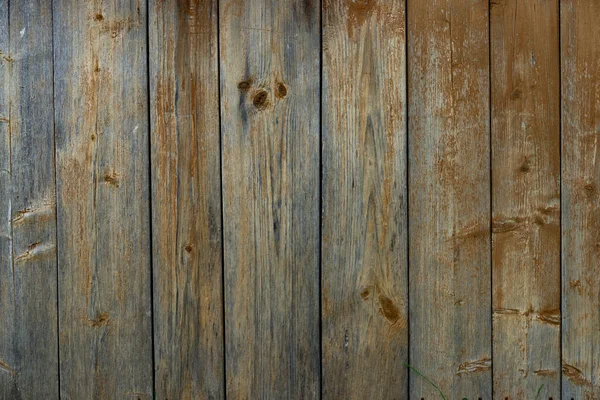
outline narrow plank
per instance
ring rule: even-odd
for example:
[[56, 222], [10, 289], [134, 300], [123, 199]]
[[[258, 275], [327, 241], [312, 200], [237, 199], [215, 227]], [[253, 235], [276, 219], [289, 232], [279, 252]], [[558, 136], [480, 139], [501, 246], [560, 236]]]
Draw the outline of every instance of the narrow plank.
[[322, 266], [323, 342], [323, 397], [330, 399], [404, 399], [408, 393], [408, 371], [404, 365], [408, 360], [407, 212], [406, 157], [406, 77], [404, 1], [397, 0], [352, 2], [344, 0], [326, 0], [323, 5], [323, 223]]
[[[488, 2], [484, 0], [463, 1], [408, 0], [409, 118], [409, 194], [410, 326], [411, 334], [410, 361], [413, 366], [436, 383], [448, 398], [491, 398], [491, 341], [490, 284], [491, 272], [490, 245], [489, 100], [489, 59]], [[435, 389], [415, 373], [410, 373], [410, 397], [431, 399], [439, 396]]]
[[34, 398], [58, 399], [57, 276], [54, 164], [52, 17], [51, 1], [29, 2], [11, 1], [7, 36], [10, 43], [6, 53], [0, 55], [2, 67], [10, 70], [5, 101], [9, 100], [8, 114], [2, 111], [4, 136], [8, 132], [8, 168], [2, 167], [5, 176], [8, 169], [12, 185], [5, 188], [7, 210], [1, 214], [8, 217], [5, 237], [9, 237], [12, 230], [12, 243], [7, 247], [6, 264], [0, 290], [6, 309], [2, 308], [2, 325], [6, 325], [7, 336], [2, 335], [0, 348], [8, 352], [0, 354], [1, 393], [3, 398]]
[[493, 304], [494, 393], [497, 398], [532, 398], [542, 384], [541, 398], [560, 398], [560, 174], [558, 1], [538, 0], [527, 1], [503, 0], [491, 2], [492, 151], [493, 215]]
[[229, 398], [318, 398], [320, 385], [319, 360], [319, 121], [320, 8], [317, 0], [264, 0], [258, 1], [220, 0], [221, 91], [223, 176], [225, 315], [227, 394]]
[[61, 397], [77, 399], [102, 398], [152, 398], [152, 363], [149, 200], [149, 175], [146, 24], [146, 4], [142, 0], [105, 2], [99, 0], [83, 3], [72, 0], [54, 0], [56, 144], [59, 266], [60, 358]]
[[564, 0], [561, 4], [562, 118], [562, 199], [564, 205], [562, 219], [563, 301], [562, 365], [563, 398], [568, 400], [600, 398], [600, 334], [600, 286], [598, 282], [600, 267], [598, 260], [598, 233], [600, 229], [600, 209], [599, 205], [600, 165], [597, 161], [598, 143], [600, 132], [600, 47], [597, 42], [600, 37], [600, 3], [593, 0]]
[[198, 398], [215, 399], [224, 397], [221, 231], [220, 153], [217, 12], [216, 0], [159, 1], [151, 0], [149, 20], [150, 57], [152, 193], [153, 240], [156, 383], [156, 397], [163, 399]]
[[12, 321], [8, 323], [0, 323], [0, 398], [9, 398], [15, 389], [15, 372], [13, 365], [16, 358], [11, 338], [15, 337], [15, 326], [12, 322], [15, 314], [15, 288], [13, 283], [12, 260], [11, 195], [10, 150], [10, 128], [9, 124], [10, 110], [10, 87], [9, 75], [11, 59], [10, 55], [9, 32], [9, 9], [8, 0], [0, 0], [0, 321]]

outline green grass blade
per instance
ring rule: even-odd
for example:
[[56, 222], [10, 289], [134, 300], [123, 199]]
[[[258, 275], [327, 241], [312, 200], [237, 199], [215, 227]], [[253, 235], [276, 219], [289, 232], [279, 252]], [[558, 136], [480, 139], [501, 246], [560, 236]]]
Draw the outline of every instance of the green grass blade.
[[535, 399], [538, 400], [541, 393], [542, 387], [543, 389], [544, 384], [542, 384], [539, 388], [536, 395]]
[[407, 363], [404, 364], [413, 371], [427, 382], [436, 389], [444, 400], [448, 400], [446, 396], [443, 393], [438, 386], [434, 384], [434, 383], [421, 373], [413, 367]]

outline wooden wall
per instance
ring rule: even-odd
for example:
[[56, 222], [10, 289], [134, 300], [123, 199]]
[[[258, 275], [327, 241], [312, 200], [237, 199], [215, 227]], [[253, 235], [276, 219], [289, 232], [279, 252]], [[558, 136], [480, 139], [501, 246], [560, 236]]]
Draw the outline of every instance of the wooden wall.
[[436, 399], [443, 395], [450, 399], [600, 399], [600, 160], [597, 164], [600, 129], [600, 2], [593, 0], [93, 0], [0, 0], [0, 399]]

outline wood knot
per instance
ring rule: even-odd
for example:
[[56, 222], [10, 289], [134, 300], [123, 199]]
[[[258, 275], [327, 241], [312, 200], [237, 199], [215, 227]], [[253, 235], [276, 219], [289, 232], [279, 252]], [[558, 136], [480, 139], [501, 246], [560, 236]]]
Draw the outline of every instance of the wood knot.
[[268, 97], [268, 92], [265, 90], [260, 90], [254, 95], [253, 99], [253, 103], [255, 107], [259, 110], [263, 110], [267, 108], [269, 104]]
[[585, 183], [584, 188], [585, 192], [588, 197], [592, 197], [595, 195], [596, 191], [596, 186], [594, 182], [590, 182], [586, 184]]
[[96, 328], [107, 325], [109, 322], [109, 315], [107, 312], [98, 313], [96, 317], [92, 319], [88, 319], [88, 326]]
[[378, 298], [380, 307], [380, 312], [387, 320], [393, 324], [400, 318], [400, 313], [398, 309], [391, 299], [381, 293]]
[[519, 170], [524, 173], [526, 173], [530, 171], [531, 169], [531, 162], [529, 158], [525, 158], [524, 162], [523, 163], [520, 167]]
[[287, 92], [287, 88], [285, 84], [280, 82], [281, 83], [278, 83], [276, 88], [275, 95], [280, 99], [286, 97], [288, 90]]
[[191, 253], [193, 249], [193, 246], [190, 244], [189, 244], [185, 246], [185, 251], [189, 253]]
[[363, 300], [367, 300], [368, 299], [370, 295], [370, 291], [369, 288], [364, 288], [360, 293], [360, 295]]
[[98, 13], [99, 14], [96, 14], [94, 18], [96, 21], [100, 21], [104, 20], [104, 16], [102, 14]]
[[121, 185], [120, 184], [118, 176], [115, 171], [111, 173], [107, 173], [105, 174], [104, 181], [108, 184], [113, 186], [117, 188]]
[[513, 90], [510, 95], [511, 100], [513, 100], [520, 99], [521, 98], [523, 94], [522, 90], [517, 88], [518, 89]]
[[239, 82], [237, 87], [238, 87], [239, 90], [245, 93], [246, 92], [249, 90], [252, 84], [252, 79], [250, 79], [243, 81]]

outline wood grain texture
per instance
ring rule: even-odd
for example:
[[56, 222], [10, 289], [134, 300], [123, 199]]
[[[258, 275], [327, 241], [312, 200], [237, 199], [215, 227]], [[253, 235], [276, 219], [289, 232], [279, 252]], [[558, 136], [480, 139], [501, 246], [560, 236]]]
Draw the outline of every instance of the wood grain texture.
[[[2, 134], [2, 187], [2, 217], [10, 219], [3, 221], [2, 270], [0, 287], [1, 319], [5, 334], [0, 335], [0, 397], [15, 399], [58, 399], [57, 278], [54, 162], [53, 91], [52, 14], [51, 1], [10, 1], [8, 23], [2, 27], [4, 42], [0, 47], [0, 68], [9, 73], [2, 110], [0, 114]], [[0, 13], [6, 18], [7, 3], [0, 5]]]
[[406, 154], [406, 79], [404, 1], [366, 1], [326, 0], [323, 5], [323, 199], [322, 266], [323, 342], [323, 397], [329, 399], [405, 399], [408, 393], [408, 371], [404, 365], [408, 360], [407, 214]]
[[[410, 361], [415, 368], [434, 381], [449, 398], [491, 398], [490, 232], [489, 117], [489, 77], [488, 2], [481, 0], [408, 0], [408, 6], [409, 192], [410, 328], [411, 332]], [[415, 373], [410, 373], [410, 397], [431, 399], [439, 396], [435, 389]]]
[[15, 289], [13, 282], [11, 211], [10, 130], [9, 122], [10, 108], [9, 71], [10, 73], [9, 13], [8, 0], [0, 0], [0, 321], [11, 321], [4, 323], [0, 323], [0, 398], [8, 398], [14, 389], [15, 377], [14, 371], [11, 365], [15, 357], [11, 338], [15, 336], [15, 326], [12, 322], [15, 311]]
[[597, 160], [599, 148], [598, 143], [600, 132], [600, 47], [597, 42], [600, 37], [600, 3], [593, 0], [566, 0], [561, 3], [562, 119], [562, 199], [564, 205], [562, 217], [563, 316], [562, 337], [562, 379], [564, 399], [591, 399], [600, 398], [600, 298], [600, 286], [597, 279], [600, 275], [599, 250], [600, 213], [598, 188], [600, 184], [600, 164]]
[[146, 24], [146, 5], [144, 1], [91, 1], [84, 4], [73, 0], [54, 0], [54, 11], [56, 144], [59, 263], [60, 364], [62, 399], [120, 398], [150, 399], [153, 395], [152, 378], [152, 350], [150, 256], [148, 115]]
[[221, 0], [220, 7], [221, 88], [225, 275], [225, 291], [227, 394], [229, 398], [298, 398], [309, 399], [319, 397], [319, 116], [320, 10], [316, 1], [284, 0], [263, 0], [257, 1]]
[[493, 268], [494, 393], [499, 398], [530, 398], [543, 383], [541, 398], [560, 398], [560, 198], [559, 63], [558, 2], [545, 0], [522, 1], [506, 0], [492, 2], [491, 14], [492, 96]]
[[161, 1], [151, 0], [149, 20], [150, 51], [152, 194], [154, 287], [156, 381], [156, 398], [181, 399], [215, 399], [224, 397], [222, 286], [220, 161], [217, 12], [217, 0]]
[[8, 0], [0, 0], [0, 154], [0, 321], [8, 321], [0, 324], [0, 398], [8, 398], [15, 389], [15, 371], [13, 365], [16, 359], [15, 350], [11, 339], [16, 335], [15, 330], [16, 326], [13, 322], [15, 313], [15, 290], [12, 258], [11, 199], [11, 177], [10, 126], [9, 122], [10, 114], [10, 63], [12, 59], [9, 53], [10, 49], [9, 36], [9, 9]]

